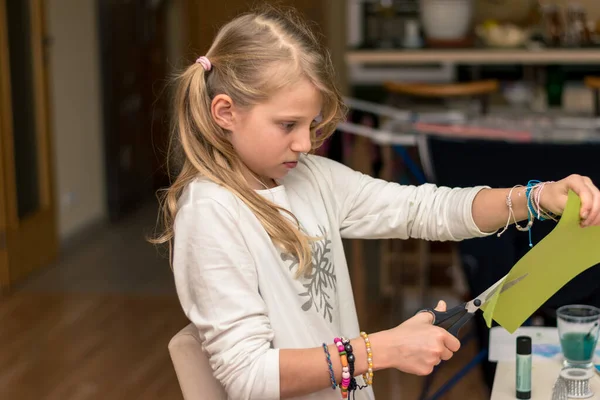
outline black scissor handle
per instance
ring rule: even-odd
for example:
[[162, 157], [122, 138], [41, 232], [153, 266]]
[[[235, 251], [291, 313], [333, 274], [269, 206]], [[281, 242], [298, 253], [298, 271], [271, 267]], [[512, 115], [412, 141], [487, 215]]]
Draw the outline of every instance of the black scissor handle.
[[457, 338], [461, 329], [461, 328], [475, 315], [469, 312], [467, 312], [449, 328], [447, 328], [448, 332], [450, 333]]
[[433, 324], [449, 331], [453, 336], [458, 337], [459, 332], [463, 325], [467, 323], [473, 316], [473, 314], [469, 313], [466, 308], [466, 302], [461, 304], [443, 312], [431, 308], [427, 308], [419, 311], [420, 312], [428, 312], [432, 314], [434, 318]]

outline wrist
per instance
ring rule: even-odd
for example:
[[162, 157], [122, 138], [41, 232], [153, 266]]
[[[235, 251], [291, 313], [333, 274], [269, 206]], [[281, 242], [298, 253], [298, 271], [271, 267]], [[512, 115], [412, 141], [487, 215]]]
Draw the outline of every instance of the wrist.
[[543, 183], [536, 188], [534, 193], [534, 210], [537, 209], [540, 213], [548, 215], [553, 215], [554, 212], [558, 210], [554, 203], [553, 205], [552, 199], [558, 196], [554, 195], [557, 183], [550, 181]]
[[514, 214], [514, 217], [517, 222], [524, 220], [528, 218], [528, 205], [526, 191], [527, 187], [519, 187], [515, 188], [511, 196], [512, 205]]
[[[394, 357], [390, 355], [393, 353], [390, 343], [394, 343], [389, 338], [389, 331], [385, 331], [381, 331], [369, 334], [369, 339], [371, 346], [372, 355], [373, 371], [382, 370], [392, 368]], [[363, 340], [361, 337], [360, 340]], [[364, 340], [363, 344], [364, 347]]]

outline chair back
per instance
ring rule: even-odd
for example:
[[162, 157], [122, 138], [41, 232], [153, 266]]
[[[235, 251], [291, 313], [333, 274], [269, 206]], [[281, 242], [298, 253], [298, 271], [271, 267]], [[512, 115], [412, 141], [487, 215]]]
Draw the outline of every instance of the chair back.
[[190, 323], [173, 337], [169, 343], [168, 348], [181, 389], [183, 396], [185, 400], [227, 400], [227, 395], [224, 389], [220, 383], [214, 376], [208, 358], [203, 349], [201, 340], [196, 327]]

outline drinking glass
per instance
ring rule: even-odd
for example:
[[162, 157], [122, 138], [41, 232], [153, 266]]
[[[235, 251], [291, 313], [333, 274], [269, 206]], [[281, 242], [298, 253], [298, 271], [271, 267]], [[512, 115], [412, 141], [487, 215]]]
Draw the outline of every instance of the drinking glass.
[[599, 335], [600, 309], [592, 306], [584, 305], [567, 305], [560, 307], [557, 311], [557, 322], [562, 352], [564, 357], [564, 367], [574, 367], [589, 368], [593, 367], [593, 358]]

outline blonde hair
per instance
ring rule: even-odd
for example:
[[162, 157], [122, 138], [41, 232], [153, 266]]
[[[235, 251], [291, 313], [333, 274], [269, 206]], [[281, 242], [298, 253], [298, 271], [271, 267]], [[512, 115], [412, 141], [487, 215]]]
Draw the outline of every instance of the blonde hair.
[[[218, 94], [227, 94], [237, 106], [251, 106], [266, 101], [274, 92], [301, 79], [308, 79], [319, 91], [323, 100], [322, 118], [311, 131], [312, 151], [318, 148], [334, 131], [337, 124], [344, 116], [345, 108], [339, 92], [335, 85], [335, 75], [330, 57], [308, 25], [291, 9], [268, 8], [243, 14], [222, 27], [206, 55], [213, 67], [208, 72], [198, 63], [191, 64], [176, 78], [173, 133], [176, 147], [170, 146], [170, 157], [179, 158], [180, 170], [170, 187], [162, 191], [161, 206], [163, 232], [151, 241], [156, 244], [169, 242], [169, 252], [172, 257], [173, 226], [177, 210], [177, 202], [187, 184], [197, 177], [202, 176], [230, 190], [251, 209], [275, 244], [296, 258], [298, 265], [297, 276], [310, 274], [312, 270], [311, 238], [301, 231], [298, 221], [292, 214], [264, 198], [252, 189], [242, 174], [243, 166], [225, 132], [211, 117], [211, 100]], [[273, 76], [273, 67], [286, 66], [276, 70], [281, 72]], [[291, 220], [282, 214], [291, 215]]]

